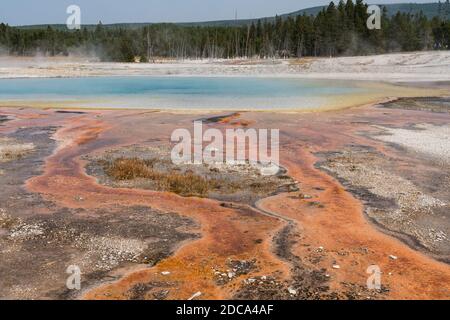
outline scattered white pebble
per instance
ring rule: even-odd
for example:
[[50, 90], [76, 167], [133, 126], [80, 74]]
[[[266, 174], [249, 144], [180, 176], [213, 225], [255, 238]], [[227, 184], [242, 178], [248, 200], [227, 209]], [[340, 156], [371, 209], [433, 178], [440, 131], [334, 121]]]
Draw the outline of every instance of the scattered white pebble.
[[297, 294], [297, 290], [296, 290], [292, 288], [288, 288], [289, 293], [294, 296], [298, 295]]
[[202, 295], [202, 293], [201, 292], [197, 292], [191, 296], [188, 300], [189, 301], [194, 299]]

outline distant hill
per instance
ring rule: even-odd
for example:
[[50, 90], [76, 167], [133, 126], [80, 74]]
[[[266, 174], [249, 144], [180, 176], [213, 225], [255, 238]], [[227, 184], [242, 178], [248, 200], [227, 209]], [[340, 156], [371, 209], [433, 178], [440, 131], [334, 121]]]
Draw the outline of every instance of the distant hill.
[[[429, 18], [432, 18], [440, 15], [439, 10], [439, 3], [438, 2], [434, 3], [410, 3], [388, 4], [384, 4], [379, 6], [386, 7], [388, 16], [392, 16], [398, 13], [397, 12], [414, 14], [422, 12]], [[253, 23], [259, 19], [244, 19], [235, 21], [234, 20], [212, 21], [207, 22], [193, 23], [195, 25], [237, 25], [235, 24], [243, 25]], [[316, 15], [323, 9], [328, 6], [317, 6], [299, 10], [291, 13], [279, 15], [284, 18], [291, 17], [295, 17], [299, 15]], [[276, 17], [265, 17], [260, 20], [267, 21], [273, 21]], [[443, 0], [441, 5], [443, 9], [445, 5], [445, 0]], [[450, 9], [448, 7], [447, 17], [449, 17]]]
[[[445, 14], [445, 11], [439, 13], [439, 3], [409, 3], [389, 4], [379, 5], [386, 8], [389, 16], [395, 15], [397, 12], [414, 14], [422, 12], [429, 18]], [[175, 23], [176, 25], [185, 26], [220, 26], [247, 25], [253, 23], [259, 20], [264, 21], [274, 21], [276, 17], [264, 17], [257, 19], [245, 19], [231, 20], [209, 21], [201, 22], [179, 23]], [[284, 18], [290, 17], [294, 17], [305, 14], [308, 15], [317, 15], [325, 6], [316, 6], [281, 15], [280, 16]], [[117, 23], [115, 24], [105, 24], [104, 27], [109, 28], [138, 28], [152, 24], [154, 23]], [[17, 28], [26, 29], [30, 29], [45, 28], [49, 25], [31, 25], [29, 26], [20, 26]], [[52, 27], [56, 29], [66, 28], [64, 24], [53, 24]], [[88, 29], [92, 29], [96, 27], [96, 25], [82, 25]], [[449, 19], [450, 7], [447, 12], [447, 17]], [[445, 8], [445, 0], [443, 0], [442, 7]]]
[[[394, 16], [397, 12], [414, 14], [422, 12], [429, 18], [431, 18], [439, 15], [439, 3], [437, 2], [435, 3], [426, 3], [422, 4], [418, 3], [409, 3], [389, 4], [379, 5], [382, 7], [386, 7], [388, 16]], [[327, 6], [319, 6], [301, 10], [291, 13], [284, 15], [285, 16], [294, 16], [301, 15], [305, 13], [308, 15], [315, 15]], [[442, 6], [446, 5], [443, 2]]]

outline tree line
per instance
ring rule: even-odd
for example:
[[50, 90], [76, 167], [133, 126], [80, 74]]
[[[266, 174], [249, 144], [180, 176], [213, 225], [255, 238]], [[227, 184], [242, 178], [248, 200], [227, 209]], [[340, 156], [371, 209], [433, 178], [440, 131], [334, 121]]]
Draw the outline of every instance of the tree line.
[[[158, 57], [199, 59], [204, 58], [236, 58], [241, 57], [280, 58], [314, 56], [335, 56], [377, 54], [391, 52], [450, 49], [450, 22], [447, 13], [429, 19], [423, 13], [411, 14], [399, 12], [392, 16], [388, 16], [385, 7], [382, 11], [381, 30], [369, 30], [365, 24], [368, 18], [367, 5], [361, 0], [342, 0], [337, 4], [332, 2], [315, 16], [305, 14], [294, 17], [277, 17], [271, 20], [261, 20], [245, 25], [213, 26], [186, 26], [174, 24], [153, 24], [137, 28], [106, 27], [99, 23], [95, 28], [75, 30], [51, 27], [31, 29], [12, 27], [0, 23], [0, 53], [22, 56], [40, 54], [48, 56], [68, 55], [74, 52], [81, 54], [94, 54], [104, 61], [150, 61]], [[441, 5], [450, 7], [448, 1]]]

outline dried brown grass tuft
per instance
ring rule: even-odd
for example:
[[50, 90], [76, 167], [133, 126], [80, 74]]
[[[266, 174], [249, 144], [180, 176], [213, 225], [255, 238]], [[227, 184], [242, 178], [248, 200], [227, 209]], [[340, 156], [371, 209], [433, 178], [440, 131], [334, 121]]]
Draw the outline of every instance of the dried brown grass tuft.
[[213, 180], [202, 177], [191, 172], [184, 173], [174, 172], [160, 172], [153, 169], [153, 167], [156, 161], [155, 159], [146, 160], [137, 158], [118, 158], [111, 161], [106, 161], [104, 164], [104, 169], [106, 174], [115, 180], [119, 181], [139, 179], [140, 178], [152, 180], [160, 191], [169, 191], [184, 196], [196, 196], [203, 197], [207, 196], [209, 190], [217, 186], [217, 182]]

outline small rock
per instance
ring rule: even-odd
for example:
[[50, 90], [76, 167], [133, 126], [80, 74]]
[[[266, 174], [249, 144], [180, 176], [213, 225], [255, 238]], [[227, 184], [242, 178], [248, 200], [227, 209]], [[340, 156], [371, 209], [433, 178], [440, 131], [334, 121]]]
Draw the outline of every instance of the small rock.
[[296, 296], [297, 294], [297, 290], [290, 288], [288, 288], [288, 291], [291, 295]]
[[394, 255], [390, 255], [389, 258], [392, 260], [397, 260], [398, 258], [398, 257]]
[[340, 266], [338, 265], [333, 265], [332, 268], [335, 269], [340, 269]]
[[165, 271], [160, 273], [163, 275], [168, 275], [171, 273], [169, 271]]

